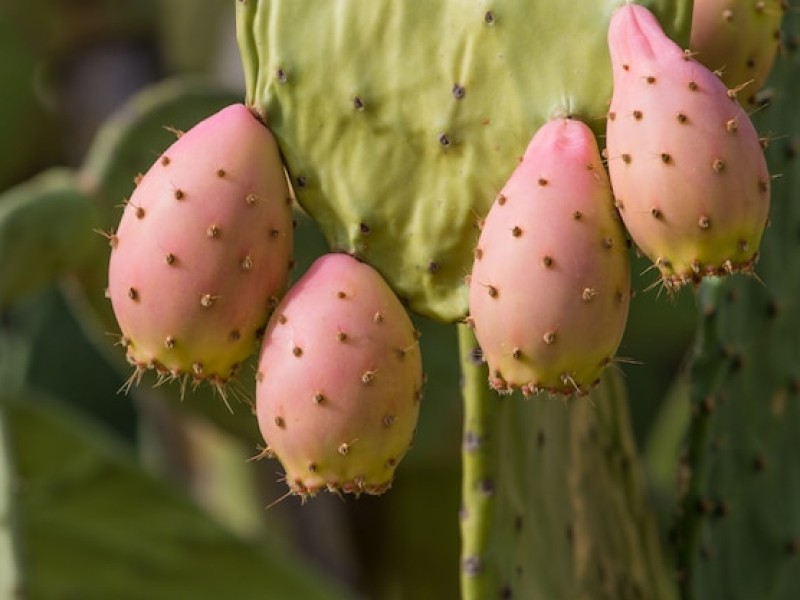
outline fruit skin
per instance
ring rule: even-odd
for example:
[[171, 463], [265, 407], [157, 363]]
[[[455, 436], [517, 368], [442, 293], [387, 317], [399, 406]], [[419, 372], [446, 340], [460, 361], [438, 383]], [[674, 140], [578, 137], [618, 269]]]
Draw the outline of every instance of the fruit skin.
[[762, 88], [770, 73], [780, 45], [780, 27], [784, 9], [781, 0], [695, 0], [693, 5], [690, 47], [700, 62], [710, 69], [719, 71], [723, 82], [728, 86], [734, 88], [747, 84], [741, 93], [752, 105], [756, 93]]
[[128, 360], [137, 367], [133, 380], [146, 368], [154, 368], [164, 377], [204, 379], [219, 385], [233, 375], [241, 361], [254, 351], [270, 309], [284, 289], [288, 278], [292, 244], [292, 219], [287, 186], [276, 142], [268, 131], [243, 104], [234, 104], [205, 119], [180, 137], [154, 163], [140, 181], [126, 206], [117, 231], [107, 234], [111, 248], [108, 294], [121, 329], [121, 342], [127, 349]]
[[489, 367], [491, 385], [500, 391], [520, 387], [525, 394], [541, 391], [567, 395], [587, 393], [616, 352], [624, 332], [630, 296], [630, 277], [626, 241], [614, 207], [611, 189], [593, 133], [583, 122], [570, 119], [555, 119], [541, 127], [531, 141], [522, 160], [497, 197], [483, 225], [470, 282], [470, 319]]
[[375, 269], [346, 254], [327, 254], [316, 260], [306, 273], [292, 286], [273, 314], [264, 338], [257, 372], [256, 407], [259, 426], [267, 445], [266, 453], [278, 458], [286, 472], [286, 481], [293, 493], [307, 497], [324, 488], [337, 492], [380, 494], [390, 487], [396, 465], [410, 446], [417, 421], [421, 395], [422, 370], [418, 336], [405, 309]]
[[672, 290], [688, 282], [698, 282], [705, 276], [752, 270], [758, 256], [758, 249], [769, 211], [770, 177], [757, 132], [736, 98], [714, 74], [692, 58], [666, 36], [654, 16], [646, 8], [632, 4], [621, 7], [611, 20], [608, 37], [613, 69], [614, 90], [607, 122], [607, 155], [609, 172], [619, 211], [634, 242], [658, 267], [665, 287]]

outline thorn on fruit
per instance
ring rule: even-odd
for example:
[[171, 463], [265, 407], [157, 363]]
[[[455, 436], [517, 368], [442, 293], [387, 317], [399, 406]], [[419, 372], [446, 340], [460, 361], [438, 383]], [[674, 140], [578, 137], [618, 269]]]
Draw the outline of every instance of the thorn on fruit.
[[201, 306], [205, 308], [209, 308], [213, 306], [216, 301], [221, 297], [207, 293], [201, 296], [200, 301]]

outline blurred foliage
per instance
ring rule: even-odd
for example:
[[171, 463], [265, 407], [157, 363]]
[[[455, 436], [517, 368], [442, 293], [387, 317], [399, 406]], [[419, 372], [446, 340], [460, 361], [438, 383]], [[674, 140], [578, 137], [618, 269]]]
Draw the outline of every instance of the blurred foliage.
[[34, 37], [14, 14], [19, 6], [25, 6], [24, 2], [3, 2], [0, 6], [0, 89], [4, 90], [0, 104], [0, 157], [0, 190], [30, 175], [57, 155], [58, 136], [47, 137], [48, 131], [54, 124], [38, 101], [35, 88], [40, 57], [32, 41]]
[[18, 526], [21, 536], [19, 555], [25, 569], [24, 594], [31, 598], [64, 599], [108, 599], [238, 598], [293, 597], [328, 599], [348, 597], [345, 593], [312, 572], [268, 537], [255, 544], [239, 540], [203, 513], [181, 493], [144, 472], [129, 453], [103, 431], [63, 403], [31, 393], [22, 393], [2, 399], [10, 437], [10, 448], [15, 467]]

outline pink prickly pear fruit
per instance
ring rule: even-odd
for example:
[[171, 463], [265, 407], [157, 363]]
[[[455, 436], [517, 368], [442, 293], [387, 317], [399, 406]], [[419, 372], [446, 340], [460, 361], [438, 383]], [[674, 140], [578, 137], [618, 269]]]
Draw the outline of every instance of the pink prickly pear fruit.
[[782, 0], [695, 0], [693, 5], [690, 47], [697, 59], [709, 69], [718, 70], [724, 83], [731, 88], [742, 88], [742, 92], [750, 103], [754, 102], [755, 95], [763, 86], [770, 73], [780, 45], [782, 16], [784, 9]]
[[290, 197], [276, 141], [266, 127], [242, 104], [225, 108], [188, 130], [161, 155], [141, 179], [126, 206], [116, 233], [109, 234], [111, 249], [108, 293], [121, 330], [121, 340], [136, 371], [129, 382], [137, 381], [144, 369], [155, 368], [162, 378], [206, 380], [218, 387], [233, 375], [241, 361], [254, 352], [268, 318], [271, 303], [276, 305], [288, 279], [293, 233]]
[[614, 90], [607, 121], [607, 155], [610, 177], [620, 214], [635, 244], [659, 269], [664, 286], [671, 291], [688, 282], [698, 282], [706, 275], [722, 275], [738, 271], [751, 272], [758, 257], [758, 249], [769, 211], [770, 177], [759, 138], [746, 112], [718, 77], [678, 47], [664, 33], [654, 15], [640, 5], [627, 4], [612, 16], [608, 36], [612, 62]]
[[482, 228], [470, 281], [469, 301], [471, 322], [489, 368], [491, 386], [502, 392], [520, 387], [525, 395], [542, 391], [563, 395], [588, 393], [615, 355], [625, 329], [630, 296], [630, 269], [625, 236], [614, 206], [611, 189], [593, 133], [583, 122], [571, 119], [555, 119], [542, 126], [533, 137], [521, 161], [493, 203]]
[[280, 459], [291, 492], [306, 497], [325, 489], [335, 492], [380, 494], [390, 487], [395, 469], [411, 444], [418, 417], [422, 383], [422, 370], [418, 335], [401, 303], [375, 269], [346, 254], [328, 254], [318, 259], [289, 290], [271, 318], [263, 341], [256, 378], [256, 408], [259, 428], [267, 444], [265, 454]]

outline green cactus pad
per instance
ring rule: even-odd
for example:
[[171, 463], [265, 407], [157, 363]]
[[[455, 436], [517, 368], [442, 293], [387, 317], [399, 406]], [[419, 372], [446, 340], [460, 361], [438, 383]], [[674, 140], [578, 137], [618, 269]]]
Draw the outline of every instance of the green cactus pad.
[[461, 569], [462, 597], [467, 600], [493, 598], [617, 600], [624, 599], [670, 599], [672, 584], [661, 555], [654, 519], [648, 509], [627, 410], [627, 401], [619, 373], [610, 368], [588, 399], [575, 397], [566, 402], [542, 395], [526, 402], [517, 396], [498, 396], [486, 386], [487, 369], [476, 360], [475, 342], [471, 332], [462, 326], [459, 336], [464, 373], [465, 419], [463, 453], [462, 558]]
[[[227, 597], [245, 600], [264, 598], [301, 598], [305, 600], [349, 600], [354, 597], [341, 586], [287, 551], [276, 531], [262, 539], [241, 540], [171, 483], [144, 467], [138, 457], [103, 428], [62, 400], [28, 388], [13, 394], [0, 390], [0, 412], [6, 427], [2, 458], [10, 461], [17, 484], [12, 487], [13, 520], [7, 521], [18, 535], [21, 587], [2, 598], [20, 598], [22, 588], [27, 598], [129, 599], [133, 598], [210, 600]], [[6, 592], [7, 577], [0, 580], [0, 590]]]
[[0, 195], [0, 307], [14, 303], [27, 294], [34, 292], [66, 273], [83, 267], [90, 260], [93, 247], [92, 229], [98, 226], [99, 218], [96, 208], [81, 188], [73, 171], [66, 168], [52, 168], [23, 183], [12, 188]]
[[[318, 0], [307, 2], [249, 0], [238, 3], [238, 36], [245, 69], [248, 104], [256, 106], [278, 138], [300, 203], [321, 226], [332, 250], [351, 252], [376, 267], [416, 312], [445, 321], [460, 319], [467, 311], [467, 291], [462, 279], [470, 270], [478, 220], [483, 217], [537, 128], [552, 116], [576, 115], [601, 132], [611, 85], [605, 26], [620, 0], [597, 0], [570, 7], [555, 1], [414, 2], [400, 5], [369, 0], [344, 2]], [[691, 2], [658, 0], [649, 3], [669, 32], [687, 38]]]
[[[771, 221], [761, 244], [761, 259], [756, 270], [760, 279], [737, 277], [705, 284], [700, 294], [700, 331], [693, 370], [692, 415], [684, 464], [692, 475], [685, 486], [676, 535], [683, 598], [742, 600], [754, 598], [781, 600], [795, 598], [800, 585], [800, 348], [797, 341], [800, 324], [800, 248], [798, 244], [800, 177], [800, 114], [797, 110], [797, 98], [800, 93], [800, 52], [792, 41], [779, 59], [769, 85], [771, 103], [756, 116], [756, 126], [768, 137], [767, 157], [771, 171], [782, 175], [774, 181]], [[796, 40], [800, 17], [796, 11], [787, 13], [783, 39]]]

